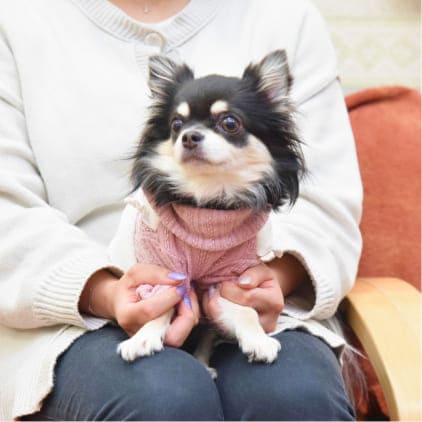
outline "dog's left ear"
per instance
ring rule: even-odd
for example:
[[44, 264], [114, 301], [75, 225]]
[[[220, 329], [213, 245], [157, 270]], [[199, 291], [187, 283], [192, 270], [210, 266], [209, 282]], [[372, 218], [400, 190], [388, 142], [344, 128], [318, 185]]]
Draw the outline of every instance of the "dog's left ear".
[[153, 97], [157, 97], [160, 98], [168, 96], [173, 90], [175, 86], [181, 83], [194, 78], [193, 72], [186, 64], [180, 65], [167, 57], [158, 55], [149, 57], [149, 86]]
[[271, 102], [276, 105], [283, 101], [289, 93], [293, 80], [289, 70], [287, 59], [287, 55], [285, 50], [275, 50], [264, 57], [259, 63], [255, 64], [252, 63], [248, 65], [243, 74], [243, 78], [252, 80], [256, 84], [256, 88], [265, 95], [266, 98]]

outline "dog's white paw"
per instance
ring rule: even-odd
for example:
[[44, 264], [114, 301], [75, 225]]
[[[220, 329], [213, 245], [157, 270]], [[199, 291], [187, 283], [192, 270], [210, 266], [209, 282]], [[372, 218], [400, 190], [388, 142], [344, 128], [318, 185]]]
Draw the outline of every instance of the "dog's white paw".
[[139, 357], [149, 356], [163, 349], [163, 340], [173, 314], [173, 309], [172, 309], [160, 317], [145, 324], [134, 336], [119, 344], [117, 351], [125, 361], [132, 361]]
[[240, 342], [240, 347], [243, 353], [245, 353], [248, 357], [249, 362], [255, 361], [268, 363], [272, 363], [276, 359], [281, 348], [281, 345], [278, 340], [267, 335], [263, 334], [264, 335], [247, 336], [243, 337]]
[[146, 333], [141, 330], [130, 338], [120, 343], [117, 349], [117, 351], [125, 361], [132, 361], [140, 357], [149, 356], [163, 349], [163, 342], [160, 335], [156, 335], [152, 333]]

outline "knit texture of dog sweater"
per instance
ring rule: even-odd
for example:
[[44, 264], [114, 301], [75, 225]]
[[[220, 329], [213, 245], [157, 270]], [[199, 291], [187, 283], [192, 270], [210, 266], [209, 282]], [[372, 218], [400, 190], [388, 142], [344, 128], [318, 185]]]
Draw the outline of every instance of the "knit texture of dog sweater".
[[[188, 286], [193, 279], [198, 288], [206, 288], [210, 285], [219, 283], [223, 281], [235, 281], [246, 269], [259, 263], [256, 240], [258, 231], [262, 228], [269, 216], [269, 211], [260, 211], [247, 209], [233, 210], [219, 210], [200, 208], [178, 204], [174, 204], [158, 207], [151, 204], [160, 219], [157, 229], [153, 231], [143, 220], [141, 211], [138, 215], [135, 232], [135, 253], [138, 262], [159, 265], [187, 275]], [[147, 298], [167, 288], [169, 286], [144, 284], [140, 286], [137, 291], [141, 298]]]

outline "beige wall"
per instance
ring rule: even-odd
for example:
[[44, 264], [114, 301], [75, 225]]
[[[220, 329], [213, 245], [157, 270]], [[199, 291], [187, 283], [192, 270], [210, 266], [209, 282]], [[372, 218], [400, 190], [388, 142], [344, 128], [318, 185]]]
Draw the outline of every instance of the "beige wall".
[[313, 0], [314, 4], [318, 7], [325, 17], [338, 53], [341, 80], [346, 92], [353, 91], [364, 87], [397, 84], [420, 88], [421, 57], [421, 34], [420, 30], [421, 12], [421, 2], [417, 0]]

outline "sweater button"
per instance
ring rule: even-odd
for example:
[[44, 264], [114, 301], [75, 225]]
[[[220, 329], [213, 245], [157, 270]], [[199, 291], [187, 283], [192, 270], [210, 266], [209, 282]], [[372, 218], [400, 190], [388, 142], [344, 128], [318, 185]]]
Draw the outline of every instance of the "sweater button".
[[164, 40], [162, 36], [158, 33], [154, 32], [151, 32], [146, 35], [144, 40], [145, 44], [153, 47], [157, 47], [161, 49], [162, 48], [164, 44]]

